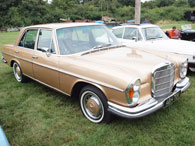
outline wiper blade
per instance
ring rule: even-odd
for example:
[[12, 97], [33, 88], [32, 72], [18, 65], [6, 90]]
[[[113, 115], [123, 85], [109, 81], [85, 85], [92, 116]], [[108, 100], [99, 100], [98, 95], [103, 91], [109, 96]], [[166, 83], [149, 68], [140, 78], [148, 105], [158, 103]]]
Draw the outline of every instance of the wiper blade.
[[102, 44], [104, 45], [99, 45], [94, 47], [87, 51], [81, 54], [81, 56], [94, 52], [100, 51], [101, 50], [105, 50], [113, 48], [123, 47], [126, 45], [120, 45], [106, 44]]
[[148, 40], [157, 39], [164, 38], [162, 37], [152, 37], [150, 38], [146, 39]]
[[91, 50], [101, 49], [102, 48], [107, 47], [113, 45], [109, 43], [110, 44], [105, 44], [94, 46]]

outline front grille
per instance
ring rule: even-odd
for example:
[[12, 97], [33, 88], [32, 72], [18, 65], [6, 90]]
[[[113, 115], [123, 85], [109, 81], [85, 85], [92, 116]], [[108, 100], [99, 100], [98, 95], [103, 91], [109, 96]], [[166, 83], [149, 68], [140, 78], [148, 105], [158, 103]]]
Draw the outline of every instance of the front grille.
[[172, 63], [168, 62], [161, 64], [153, 70], [152, 75], [152, 91], [153, 97], [156, 97], [169, 96], [173, 88], [174, 84], [175, 67], [174, 66]]

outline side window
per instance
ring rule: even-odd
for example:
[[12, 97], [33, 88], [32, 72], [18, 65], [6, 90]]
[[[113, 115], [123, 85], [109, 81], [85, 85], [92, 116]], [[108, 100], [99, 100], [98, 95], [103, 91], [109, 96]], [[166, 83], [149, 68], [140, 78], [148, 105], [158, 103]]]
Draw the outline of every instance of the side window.
[[50, 30], [40, 30], [39, 35], [37, 47], [37, 50], [41, 51], [45, 51], [45, 49], [49, 49], [51, 53], [55, 53], [53, 54], [57, 53], [55, 51], [54, 44], [52, 38], [52, 31]]
[[127, 27], [126, 29], [125, 27], [124, 39], [130, 39], [131, 40], [135, 38], [138, 38], [138, 40], [142, 40], [141, 34], [139, 32], [137, 28], [133, 28]]
[[117, 38], [122, 38], [124, 28], [117, 28], [119, 29], [115, 29], [112, 31]]
[[20, 41], [19, 46], [31, 49], [34, 49], [36, 38], [38, 30], [34, 29], [32, 30], [27, 30], [23, 36]]

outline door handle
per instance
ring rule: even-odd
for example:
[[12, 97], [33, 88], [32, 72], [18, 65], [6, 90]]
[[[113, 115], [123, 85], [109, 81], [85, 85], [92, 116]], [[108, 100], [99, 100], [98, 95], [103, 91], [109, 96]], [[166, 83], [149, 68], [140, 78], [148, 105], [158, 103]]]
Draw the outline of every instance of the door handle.
[[38, 57], [36, 56], [32, 56], [33, 59], [38, 59]]
[[19, 53], [20, 52], [16, 50], [15, 53]]

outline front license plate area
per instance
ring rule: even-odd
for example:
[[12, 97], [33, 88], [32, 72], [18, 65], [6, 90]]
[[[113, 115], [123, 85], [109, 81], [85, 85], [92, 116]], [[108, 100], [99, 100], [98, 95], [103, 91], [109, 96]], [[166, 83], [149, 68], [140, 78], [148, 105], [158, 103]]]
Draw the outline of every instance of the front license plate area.
[[167, 99], [165, 100], [164, 105], [165, 108], [169, 106], [175, 102], [175, 101], [179, 99], [180, 95], [181, 92], [179, 91], [177, 92], [171, 96]]

